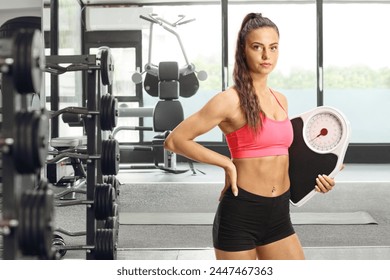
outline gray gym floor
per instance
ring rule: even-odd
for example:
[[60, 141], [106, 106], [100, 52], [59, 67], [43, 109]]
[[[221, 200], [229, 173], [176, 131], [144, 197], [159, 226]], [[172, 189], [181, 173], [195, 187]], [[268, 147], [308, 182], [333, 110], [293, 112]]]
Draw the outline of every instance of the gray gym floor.
[[[292, 213], [307, 212], [333, 213], [365, 211], [370, 215], [378, 224], [349, 224], [335, 225], [311, 224], [295, 225], [295, 229], [300, 238], [307, 260], [390, 260], [390, 164], [347, 164], [342, 172], [336, 177], [337, 185], [333, 191], [324, 195], [318, 194], [301, 207], [291, 207]], [[157, 169], [121, 169], [117, 177], [120, 182], [119, 210], [123, 217], [133, 214], [143, 213], [151, 216], [155, 213], [173, 213], [177, 214], [214, 213], [218, 203], [218, 197], [223, 185], [224, 174], [221, 169], [206, 165], [195, 164], [196, 174], [191, 171], [181, 174], [170, 174]], [[119, 260], [214, 260], [211, 237], [211, 224], [125, 224], [120, 213], [119, 218], [121, 222], [118, 241], [117, 256]], [[85, 231], [85, 206], [55, 207], [55, 226], [71, 231]], [[85, 236], [73, 237], [64, 236], [67, 245], [85, 245]], [[63, 259], [85, 259], [85, 251], [68, 251]], [[178, 168], [189, 168], [186, 163]]]
[[[383, 260], [390, 260], [390, 209], [390, 164], [347, 164], [342, 172], [336, 177], [337, 187], [331, 193], [324, 195], [318, 194], [302, 207], [291, 207], [291, 212], [312, 212], [331, 213], [364, 211], [370, 214], [377, 224], [321, 225], [295, 225], [295, 229], [300, 238], [307, 259], [316, 260], [354, 260], [358, 259]], [[121, 183], [119, 201], [120, 212], [129, 215], [139, 213], [153, 215], [153, 213], [213, 213], [217, 206], [219, 193], [223, 186], [224, 173], [220, 169], [207, 165], [195, 164], [196, 174], [191, 171], [181, 174], [171, 174], [155, 169], [121, 169], [117, 177]], [[119, 260], [214, 260], [211, 237], [211, 225], [143, 224], [145, 225], [123, 224], [119, 215], [121, 221], [117, 255]], [[73, 209], [57, 208], [57, 225], [75, 232], [83, 228], [83, 208], [72, 207]], [[69, 251], [65, 258], [85, 258], [85, 253]], [[64, 239], [69, 244], [83, 244], [83, 237]], [[189, 168], [184, 163], [177, 168]], [[79, 216], [76, 223], [74, 216]]]
[[[295, 228], [301, 240], [307, 259], [325, 260], [330, 259], [390, 259], [390, 164], [347, 164], [342, 172], [336, 177], [337, 186], [331, 193], [324, 195], [318, 194], [301, 207], [291, 207], [292, 212], [343, 212], [366, 211], [379, 223], [374, 225], [296, 225]], [[123, 185], [121, 189], [120, 203], [122, 212], [213, 212], [217, 204], [218, 195], [222, 188], [224, 175], [221, 169], [206, 165], [195, 164], [195, 167], [204, 173], [197, 171], [195, 175], [190, 171], [186, 173], [174, 175], [165, 173], [158, 170], [121, 170], [117, 177]], [[187, 225], [181, 226], [143, 225], [121, 225], [118, 253], [119, 259], [214, 259], [211, 241], [211, 226], [195, 226]], [[131, 197], [126, 195], [126, 187], [133, 189]], [[142, 189], [148, 190], [142, 195]], [[180, 168], [188, 168], [185, 164]]]

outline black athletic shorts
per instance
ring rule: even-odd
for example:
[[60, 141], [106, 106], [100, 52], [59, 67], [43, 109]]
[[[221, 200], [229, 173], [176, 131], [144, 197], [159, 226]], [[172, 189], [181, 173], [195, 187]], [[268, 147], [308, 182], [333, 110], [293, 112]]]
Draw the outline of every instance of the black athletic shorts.
[[237, 198], [233, 194], [230, 187], [225, 193], [219, 204], [215, 217], [213, 227], [213, 243], [215, 248], [225, 251], [241, 251], [248, 250], [280, 240], [295, 233], [290, 218], [290, 203], [289, 201], [290, 195], [289, 191], [277, 197], [265, 197], [254, 194], [239, 188], [239, 192]]

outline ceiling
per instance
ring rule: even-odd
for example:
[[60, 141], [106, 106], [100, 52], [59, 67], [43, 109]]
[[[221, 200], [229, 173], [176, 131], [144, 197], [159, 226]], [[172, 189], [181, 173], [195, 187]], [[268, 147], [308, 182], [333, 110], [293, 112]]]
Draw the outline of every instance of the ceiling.
[[[195, 3], [202, 4], [200, 3], [209, 4], [211, 3], [216, 4], [221, 3], [221, 0], [194, 0], [190, 1], [176, 0], [78, 0], [86, 5], [135, 5], [168, 4], [184, 4]], [[317, 0], [244, 0], [226, 0], [230, 3], [238, 4], [240, 2], [244, 4], [250, 2], [257, 3], [270, 3], [274, 2], [285, 3], [291, 2], [292, 3], [304, 2], [315, 3]], [[334, 3], [349, 3], [347, 2], [356, 3], [367, 3], [374, 2], [371, 0], [323, 0], [324, 3], [328, 2], [329, 3], [333, 2]], [[377, 2], [389, 3], [389, 0], [374, 0]], [[50, 4], [50, 0], [43, 0], [44, 4]], [[17, 1], [21, 1], [25, 2], [25, 0], [14, 0], [11, 2]]]
[[[221, 2], [218, 0], [203, 0], [193, 1], [171, 0], [79, 0], [82, 2], [87, 5], [134, 5], [149, 4], [180, 3], [196, 2], [199, 3], [217, 3]], [[45, 4], [50, 4], [50, 0], [43, 0]]]

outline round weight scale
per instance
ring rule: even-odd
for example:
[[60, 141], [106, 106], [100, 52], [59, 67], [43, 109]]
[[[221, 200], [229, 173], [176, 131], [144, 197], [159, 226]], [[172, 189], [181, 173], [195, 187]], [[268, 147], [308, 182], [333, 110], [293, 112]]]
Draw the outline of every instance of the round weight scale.
[[334, 178], [342, 167], [346, 151], [348, 147], [351, 132], [350, 123], [340, 111], [332, 107], [324, 106], [320, 106], [291, 119], [294, 135], [293, 143], [289, 149], [289, 163], [290, 189], [291, 195], [290, 200], [291, 204], [298, 207], [301, 206], [316, 194], [315, 188], [317, 176], [324, 174]]

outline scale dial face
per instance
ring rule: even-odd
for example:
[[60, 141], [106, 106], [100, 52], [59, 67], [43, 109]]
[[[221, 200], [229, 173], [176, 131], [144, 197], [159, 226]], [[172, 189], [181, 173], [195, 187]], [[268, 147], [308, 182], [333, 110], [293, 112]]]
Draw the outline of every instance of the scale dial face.
[[305, 125], [304, 130], [304, 139], [309, 148], [316, 152], [321, 153], [326, 153], [330, 152], [336, 148], [340, 142], [342, 138], [343, 132], [343, 127], [341, 119], [337, 115], [330, 112], [321, 112], [315, 114], [309, 118]]

